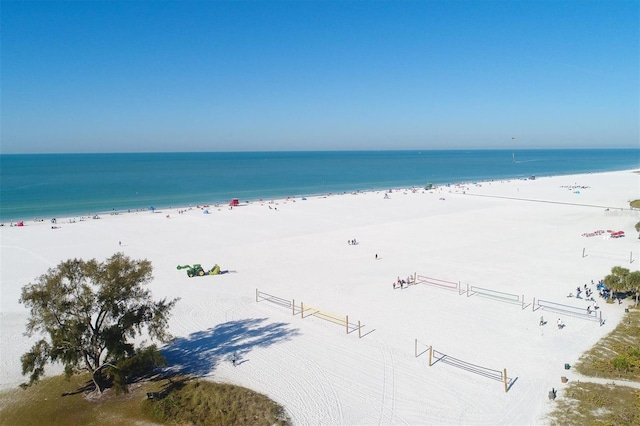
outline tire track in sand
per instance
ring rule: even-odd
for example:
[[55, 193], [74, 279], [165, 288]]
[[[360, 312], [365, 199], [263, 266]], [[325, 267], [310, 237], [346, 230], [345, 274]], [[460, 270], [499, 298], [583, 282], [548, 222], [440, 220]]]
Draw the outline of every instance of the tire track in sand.
[[[379, 425], [388, 424], [393, 424], [394, 413], [395, 409], [395, 389], [396, 381], [394, 359], [392, 352], [386, 345], [382, 344], [379, 348], [382, 358], [382, 380], [383, 378], [380, 406], [380, 411], [378, 423]], [[390, 408], [387, 407], [387, 400], [390, 400]], [[389, 355], [391, 361], [386, 360]], [[388, 390], [388, 385], [389, 383], [390, 389]]]
[[[329, 378], [324, 369], [320, 367], [318, 363], [312, 359], [309, 359], [314, 368], [314, 376], [318, 384], [319, 382], [322, 389], [323, 396], [326, 401], [333, 401], [334, 404], [328, 403], [327, 406], [337, 406], [337, 417], [332, 415], [327, 422], [324, 417], [320, 419], [320, 423], [337, 424], [344, 424], [342, 403], [333, 385], [334, 381]], [[328, 387], [329, 391], [326, 391]]]

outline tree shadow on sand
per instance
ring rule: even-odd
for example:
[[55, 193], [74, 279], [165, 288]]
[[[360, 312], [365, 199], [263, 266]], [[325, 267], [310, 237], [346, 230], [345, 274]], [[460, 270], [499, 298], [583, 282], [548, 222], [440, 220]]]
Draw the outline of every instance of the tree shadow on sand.
[[250, 318], [241, 320], [223, 323], [207, 330], [195, 332], [186, 337], [176, 339], [161, 350], [168, 363], [169, 369], [173, 373], [203, 376], [212, 372], [221, 361], [230, 361], [234, 356], [240, 360], [255, 347], [267, 347], [277, 343], [284, 342], [299, 334], [297, 329], [290, 329], [287, 323], [277, 323], [265, 324], [266, 318]]

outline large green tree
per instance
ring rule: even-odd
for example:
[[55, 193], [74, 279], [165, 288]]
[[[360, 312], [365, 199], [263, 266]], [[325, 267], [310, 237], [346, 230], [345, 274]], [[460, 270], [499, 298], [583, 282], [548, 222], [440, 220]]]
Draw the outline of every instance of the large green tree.
[[115, 378], [115, 383], [123, 383], [122, 375], [131, 373], [132, 366], [148, 365], [162, 357], [154, 347], [138, 349], [130, 341], [146, 332], [150, 338], [165, 342], [171, 338], [166, 328], [171, 311], [178, 299], [154, 301], [149, 290], [143, 287], [152, 280], [152, 264], [147, 260], [132, 260], [120, 252], [101, 263], [94, 259], [88, 261], [73, 259], [65, 261], [22, 288], [20, 302], [30, 309], [30, 317], [27, 323], [26, 335], [40, 334], [45, 337], [35, 343], [31, 349], [21, 357], [23, 375], [30, 374], [29, 384], [37, 382], [44, 372], [45, 365], [50, 362], [59, 362], [63, 364], [67, 375], [84, 370], [90, 373], [97, 391], [102, 392], [109, 378]]
[[605, 285], [610, 289], [615, 292], [627, 292], [627, 285], [626, 278], [630, 273], [629, 269], [618, 266], [614, 266], [611, 270], [611, 273], [604, 278]]

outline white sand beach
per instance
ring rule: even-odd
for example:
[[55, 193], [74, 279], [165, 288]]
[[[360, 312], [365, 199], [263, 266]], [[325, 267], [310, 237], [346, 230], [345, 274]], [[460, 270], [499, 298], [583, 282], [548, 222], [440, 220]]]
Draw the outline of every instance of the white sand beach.
[[[177, 339], [164, 350], [174, 368], [215, 380], [244, 386], [265, 394], [285, 407], [295, 425], [544, 424], [555, 403], [546, 397], [553, 386], [563, 399], [562, 375], [574, 381], [574, 370], [564, 370], [619, 322], [628, 303], [606, 304], [592, 285], [618, 265], [636, 271], [640, 262], [639, 239], [633, 225], [640, 221], [640, 211], [629, 209], [629, 200], [640, 198], [640, 174], [632, 171], [617, 172], [489, 182], [423, 189], [399, 189], [244, 203], [231, 209], [227, 206], [200, 208], [108, 215], [80, 220], [59, 219], [54, 230], [50, 222], [26, 221], [23, 227], [5, 225], [0, 228], [0, 389], [14, 387], [25, 380], [20, 371], [20, 355], [29, 349], [32, 341], [22, 336], [28, 312], [18, 301], [22, 287], [62, 261], [75, 257], [103, 261], [120, 250], [134, 259], [148, 258], [154, 266], [154, 279], [150, 286], [155, 299], [181, 297], [173, 312], [170, 331]], [[592, 302], [567, 296], [586, 284], [593, 289], [605, 325], [581, 315]], [[190, 278], [176, 266], [196, 263], [208, 269], [218, 263], [227, 274]], [[415, 274], [445, 285], [417, 284], [394, 290], [393, 282]], [[577, 316], [536, 307], [534, 299], [575, 307]], [[316, 310], [349, 317], [350, 327], [321, 319]], [[624, 238], [608, 238], [608, 231], [625, 231]], [[312, 308], [301, 318], [300, 303]], [[237, 367], [229, 361], [234, 352], [240, 358]], [[556, 327], [558, 317], [567, 325], [563, 330]], [[435, 350], [429, 367], [429, 345]], [[502, 375], [507, 370], [508, 393]], [[256, 288], [263, 297], [256, 303]], [[548, 324], [538, 325], [542, 315]]]

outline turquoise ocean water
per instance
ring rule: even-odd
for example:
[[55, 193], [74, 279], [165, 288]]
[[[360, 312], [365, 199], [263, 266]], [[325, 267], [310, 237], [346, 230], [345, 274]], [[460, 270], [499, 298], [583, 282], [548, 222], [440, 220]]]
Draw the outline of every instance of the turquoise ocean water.
[[640, 168], [640, 149], [618, 150], [485, 150], [288, 152], [73, 154], [0, 155], [0, 221], [98, 214], [116, 211], [222, 203], [234, 198], [249, 200], [302, 196], [360, 190], [381, 189], [499, 179], [610, 171]]

